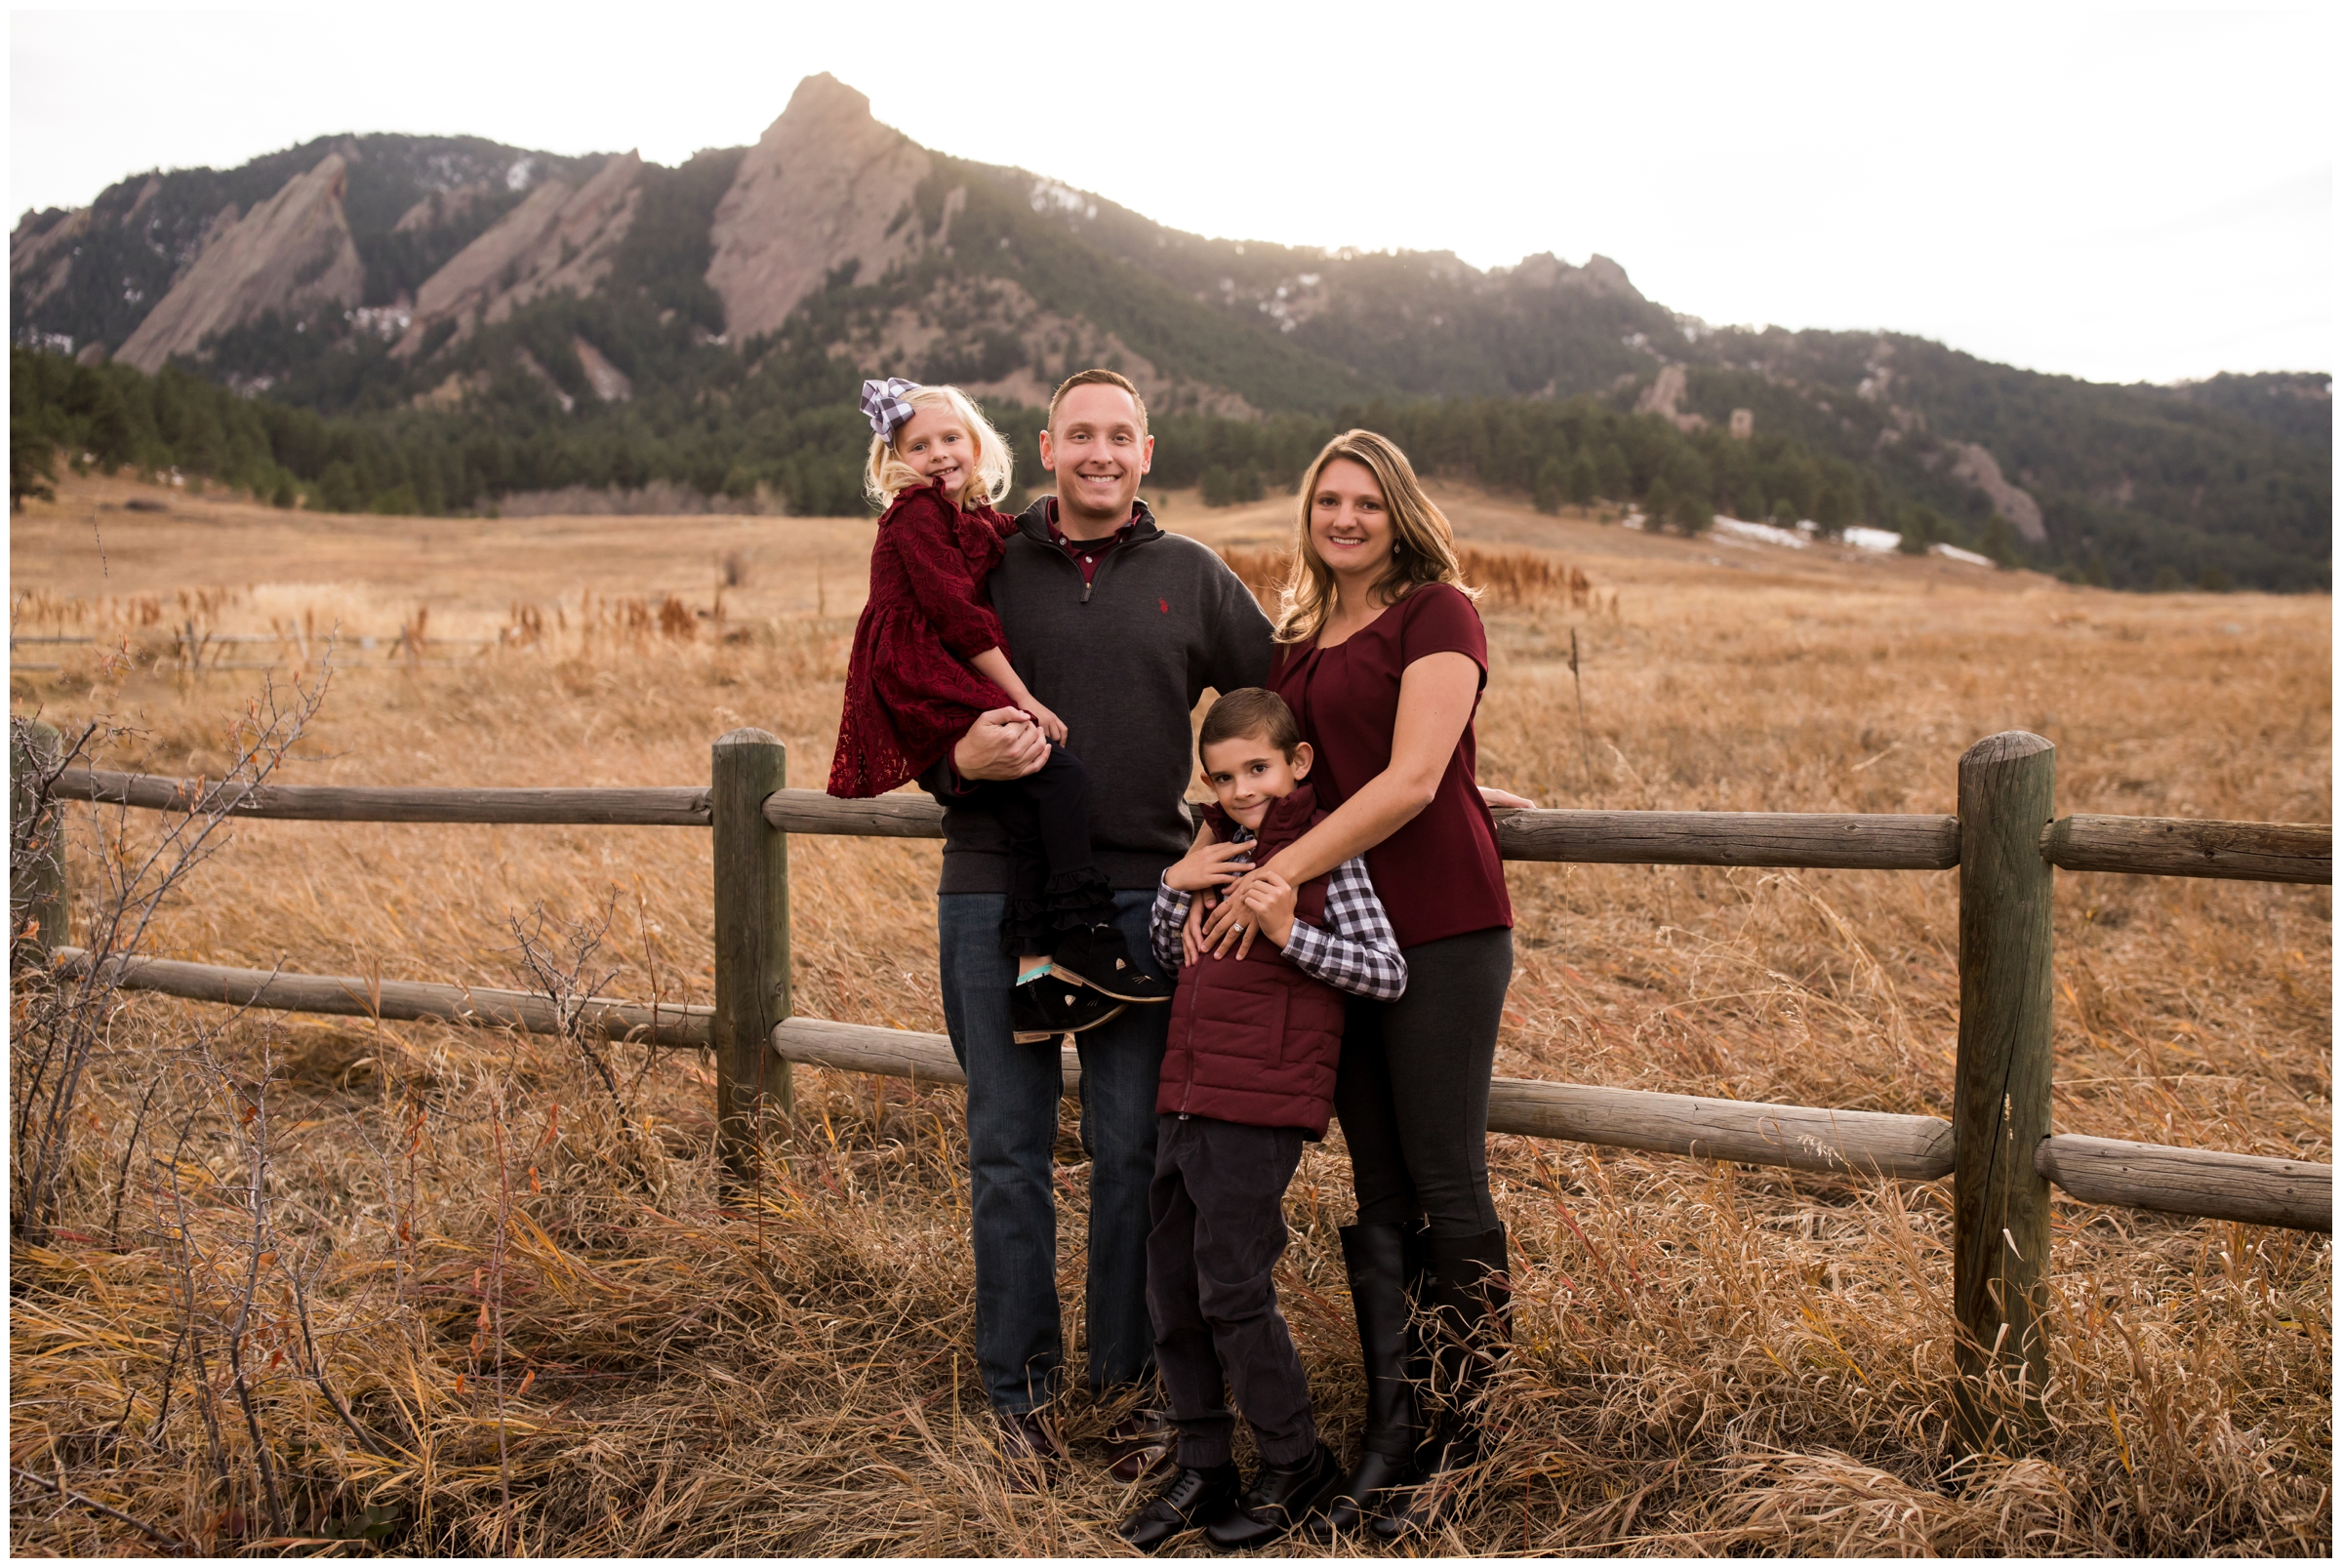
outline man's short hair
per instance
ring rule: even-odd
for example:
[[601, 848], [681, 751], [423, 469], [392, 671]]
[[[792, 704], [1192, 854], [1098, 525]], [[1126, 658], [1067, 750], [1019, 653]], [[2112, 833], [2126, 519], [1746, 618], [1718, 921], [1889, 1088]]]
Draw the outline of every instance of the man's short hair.
[[1198, 749], [1227, 741], [1242, 738], [1259, 738], [1277, 747], [1290, 762], [1303, 740], [1295, 714], [1281, 697], [1264, 688], [1241, 688], [1219, 697], [1206, 714], [1199, 733]]
[[1070, 391], [1085, 385], [1110, 385], [1125, 391], [1131, 398], [1136, 409], [1142, 433], [1149, 433], [1149, 422], [1147, 409], [1143, 397], [1134, 383], [1120, 373], [1101, 368], [1092, 368], [1068, 377], [1053, 393], [1048, 409], [1047, 427], [1054, 431], [1060, 405]]

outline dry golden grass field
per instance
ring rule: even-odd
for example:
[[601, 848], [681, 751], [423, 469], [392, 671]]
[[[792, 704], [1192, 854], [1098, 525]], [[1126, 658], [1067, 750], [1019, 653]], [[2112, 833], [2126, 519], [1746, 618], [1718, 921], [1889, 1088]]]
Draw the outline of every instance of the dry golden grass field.
[[[11, 1459], [206, 1553], [262, 1549], [282, 1536], [403, 1553], [1111, 1553], [1131, 1495], [1086, 1464], [1046, 1497], [1012, 1496], [996, 1482], [972, 1356], [959, 1093], [800, 1068], [799, 1118], [752, 1197], [729, 1199], [710, 1178], [710, 1064], [698, 1054], [611, 1047], [612, 1083], [557, 1040], [125, 997], [81, 1086], [54, 1236], [12, 1247]], [[1947, 1431], [1953, 1382], [1948, 1185], [1836, 1179], [1497, 1137], [1491, 1166], [1516, 1252], [1515, 1347], [1491, 1417], [1498, 1438], [1442, 1553], [2330, 1553], [2332, 1252], [2326, 1237], [2057, 1202], [2046, 1433], [2037, 1451], [1961, 1463]], [[755, 724], [787, 740], [795, 784], [824, 779], [870, 529], [865, 521], [717, 517], [464, 520], [316, 517], [91, 478], [12, 520], [13, 633], [107, 642], [18, 644], [12, 708], [121, 725], [99, 765], [217, 777], [265, 672], [317, 680], [329, 631], [341, 635], [326, 704], [279, 782], [524, 785], [704, 783], [715, 735]], [[1658, 539], [1447, 491], [1460, 532], [1503, 571], [1533, 561], [1582, 570], [1595, 590], [1489, 595], [1493, 678], [1479, 720], [1483, 779], [1558, 806], [1952, 812], [1961, 748], [2013, 726], [2057, 743], [2059, 810], [2324, 823], [2332, 781], [2328, 599], [2106, 593], [1953, 564]], [[1497, 1070], [1553, 1079], [1948, 1116], [1955, 1033], [1956, 874], [1513, 865], [1520, 952]], [[549, 939], [615, 908], [591, 974], [608, 995], [706, 1000], [712, 968], [705, 830], [245, 823], [162, 904], [145, 949], [218, 964], [518, 985], [515, 919], [542, 907]], [[2061, 873], [2057, 885], [2056, 1119], [2061, 1131], [2331, 1160], [2331, 897], [2328, 889]], [[791, 841], [798, 1011], [937, 1031], [932, 843], [801, 837]], [[1362, 1399], [1335, 1230], [1350, 1215], [1339, 1133], [1303, 1161], [1280, 1292], [1338, 1448], [1354, 1433]], [[20, 1481], [10, 1489], [15, 1551], [92, 1554], [154, 1549], [129, 1523]], [[101, 872], [165, 829], [161, 817], [67, 808], [78, 943]], [[1060, 1144], [1063, 1276], [1078, 1368], [1084, 1161], [1070, 1107]], [[1173, 495], [1164, 522], [1242, 551], [1282, 543], [1281, 504], [1211, 512]], [[1072, 1393], [1063, 1415], [1078, 1455], [1108, 1418]], [[255, 1227], [251, 1158], [265, 1131], [268, 1215]], [[208, 669], [173, 665], [172, 628], [191, 628]], [[1583, 730], [1567, 655], [1582, 650]]]

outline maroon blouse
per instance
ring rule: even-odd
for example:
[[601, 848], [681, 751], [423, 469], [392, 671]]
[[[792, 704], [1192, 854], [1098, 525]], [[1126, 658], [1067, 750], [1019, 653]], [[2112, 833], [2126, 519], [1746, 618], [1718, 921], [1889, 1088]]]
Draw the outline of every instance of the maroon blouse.
[[[1401, 677], [1408, 664], [1434, 653], [1463, 652], [1479, 666], [1484, 690], [1487, 666], [1486, 632], [1469, 597], [1448, 584], [1422, 584], [1342, 644], [1326, 650], [1312, 643], [1277, 647], [1267, 683], [1292, 706], [1317, 757], [1311, 780], [1322, 807], [1336, 807], [1390, 766]], [[1491, 816], [1475, 785], [1475, 732], [1469, 720], [1430, 806], [1364, 856], [1402, 948], [1488, 928], [1512, 926], [1513, 916]]]
[[1005, 643], [1001, 625], [985, 590], [985, 579], [1001, 557], [1013, 521], [988, 505], [965, 511], [945, 498], [940, 483], [902, 491], [881, 519], [871, 555], [869, 595], [856, 629], [845, 684], [840, 729], [828, 789], [834, 797], [866, 797], [883, 793], [915, 777], [942, 757], [985, 710], [1011, 705], [1008, 696], [965, 662]]

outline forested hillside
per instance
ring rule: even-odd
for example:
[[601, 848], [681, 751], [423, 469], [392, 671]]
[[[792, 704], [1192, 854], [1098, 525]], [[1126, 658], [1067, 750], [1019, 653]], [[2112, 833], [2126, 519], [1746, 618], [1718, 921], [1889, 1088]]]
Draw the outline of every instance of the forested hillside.
[[1058, 378], [1091, 363], [1121, 369], [1146, 388], [1162, 435], [1156, 478], [1231, 499], [1290, 483], [1313, 447], [1340, 424], [1365, 420], [1402, 439], [1428, 468], [1561, 500], [1597, 498], [1689, 530], [1715, 512], [1877, 526], [2121, 587], [2188, 582], [2321, 589], [2331, 581], [2330, 383], [2324, 376], [2226, 376], [2181, 387], [2111, 386], [2020, 371], [1897, 334], [1715, 330], [1644, 299], [1616, 262], [1537, 257], [1485, 273], [1442, 253], [1361, 254], [1201, 238], [1026, 171], [979, 165], [921, 147], [875, 122], [851, 87], [810, 77], [755, 147], [709, 150], [671, 170], [625, 154], [563, 158], [468, 138], [330, 137], [231, 169], [134, 176], [76, 213], [26, 214], [12, 237], [12, 494], [39, 484], [45, 456], [210, 473], [293, 503], [400, 511], [484, 509], [529, 492], [671, 481], [721, 504], [830, 512], [856, 505], [861, 376], [889, 373], [966, 384], [1021, 432]]

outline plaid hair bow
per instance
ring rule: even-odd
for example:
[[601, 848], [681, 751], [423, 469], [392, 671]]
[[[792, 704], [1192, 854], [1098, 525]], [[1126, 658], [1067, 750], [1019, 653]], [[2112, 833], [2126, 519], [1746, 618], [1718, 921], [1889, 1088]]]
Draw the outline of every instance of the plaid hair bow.
[[885, 380], [866, 380], [862, 388], [861, 405], [876, 434], [883, 439], [891, 440], [895, 431], [910, 419], [914, 411], [908, 399], [909, 394], [921, 389], [920, 383], [901, 379], [890, 378]]

